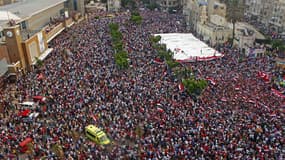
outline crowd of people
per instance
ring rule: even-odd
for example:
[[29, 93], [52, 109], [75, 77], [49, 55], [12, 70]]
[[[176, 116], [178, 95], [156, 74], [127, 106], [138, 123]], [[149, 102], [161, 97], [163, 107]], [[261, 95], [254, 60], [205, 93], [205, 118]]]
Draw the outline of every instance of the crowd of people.
[[[97, 14], [89, 15], [88, 19], [71, 27], [54, 39], [50, 45], [54, 50], [44, 62], [44, 65], [21, 77], [15, 85], [17, 94], [9, 94], [10, 87], [1, 92], [2, 104], [5, 104], [0, 129], [0, 154], [7, 159], [15, 159], [19, 153], [19, 143], [28, 137], [33, 139], [33, 151], [29, 156], [33, 159], [45, 156], [49, 159], [56, 159], [60, 157], [52, 149], [55, 144], [62, 146], [63, 159], [202, 159], [285, 159], [284, 136], [285, 129], [284, 100], [271, 93], [271, 83], [266, 83], [255, 75], [259, 72], [264, 72], [273, 76], [278, 70], [270, 58], [264, 56], [250, 59], [242, 57], [239, 51], [226, 45], [220, 48], [225, 57], [211, 61], [186, 63], [185, 67], [191, 68], [198, 78], [210, 78], [216, 83], [211, 83], [195, 101], [183, 91], [179, 90], [179, 82], [173, 78], [173, 73], [169, 72], [164, 74], [167, 69], [166, 64], [157, 64], [152, 61], [158, 56], [150, 40], [150, 36], [155, 33], [186, 32], [182, 16], [154, 11], [144, 10], [139, 13], [144, 17], [141, 25], [132, 24], [129, 20], [130, 13], [126, 12], [119, 14], [112, 18], [94, 18]], [[35, 95], [42, 95], [48, 98], [45, 110], [40, 111], [41, 116], [31, 123], [23, 122], [15, 110], [21, 110], [20, 106], [11, 102], [15, 98], [20, 102]], [[114, 22], [118, 23], [123, 36], [124, 47], [128, 53], [130, 64], [129, 69], [119, 70], [114, 63], [114, 52], [108, 25]], [[104, 147], [99, 146], [93, 143], [85, 137], [84, 128], [90, 124], [96, 125], [104, 130], [112, 141], [111, 145]], [[65, 55], [64, 49], [69, 49], [70, 53]], [[37, 78], [39, 74], [43, 75], [42, 79]]]

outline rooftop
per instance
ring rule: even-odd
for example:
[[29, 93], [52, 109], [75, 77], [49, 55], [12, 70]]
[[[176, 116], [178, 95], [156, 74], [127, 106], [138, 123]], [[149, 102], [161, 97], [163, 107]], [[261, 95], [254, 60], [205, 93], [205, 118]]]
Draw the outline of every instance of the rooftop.
[[22, 19], [25, 19], [38, 13], [49, 8], [57, 5], [66, 1], [67, 0], [19, 0], [19, 2], [6, 5], [2, 6], [0, 6], [0, 10], [3, 11], [9, 12], [17, 16]]

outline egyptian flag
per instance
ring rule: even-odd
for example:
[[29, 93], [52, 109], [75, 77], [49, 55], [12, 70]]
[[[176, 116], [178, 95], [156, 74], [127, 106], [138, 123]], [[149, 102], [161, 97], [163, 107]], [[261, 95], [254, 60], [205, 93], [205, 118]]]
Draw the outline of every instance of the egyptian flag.
[[95, 115], [92, 116], [92, 117], [95, 122], [97, 122], [98, 117]]
[[23, 111], [18, 114], [18, 116], [22, 116], [25, 117], [29, 116], [29, 115], [31, 111], [32, 110], [27, 109]]
[[280, 98], [285, 98], [285, 95], [280, 92], [277, 90], [273, 88], [271, 90], [273, 94]]
[[162, 108], [158, 107], [157, 110], [159, 113], [164, 113], [164, 110]]
[[211, 81], [209, 82], [213, 85], [216, 85], [217, 84], [215, 80], [212, 78], [205, 78], [209, 81]]
[[153, 61], [154, 63], [162, 65], [160, 64], [164, 64], [163, 60], [162, 60], [159, 58], [155, 58]]
[[42, 80], [44, 77], [43, 73], [39, 73], [41, 74], [38, 74], [37, 79], [38, 80]]
[[178, 85], [179, 91], [183, 92], [185, 88], [184, 87], [183, 83], [181, 83]]

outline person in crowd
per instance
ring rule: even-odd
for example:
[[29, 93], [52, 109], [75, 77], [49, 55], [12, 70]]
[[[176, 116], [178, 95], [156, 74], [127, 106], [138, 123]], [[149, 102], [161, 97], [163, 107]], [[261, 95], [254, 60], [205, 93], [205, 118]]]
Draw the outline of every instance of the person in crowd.
[[[19, 145], [27, 136], [33, 139], [33, 151], [30, 156], [34, 159], [45, 156], [54, 159], [58, 156], [52, 149], [55, 144], [62, 146], [64, 155], [66, 159], [199, 159], [285, 159], [284, 132], [285, 127], [284, 104], [284, 99], [273, 95], [270, 88], [271, 84], [265, 82], [256, 76], [259, 71], [273, 75], [277, 69], [272, 61], [265, 57], [239, 60], [241, 56], [240, 51], [225, 45], [219, 48], [225, 55], [221, 58], [206, 62], [192, 62], [184, 65], [192, 68], [198, 78], [210, 77], [216, 81], [216, 85], [209, 85], [195, 103], [190, 96], [185, 97], [185, 91], [180, 93], [177, 83], [170, 74], [163, 75], [166, 68], [165, 64], [159, 65], [151, 62], [157, 56], [156, 52], [150, 41], [150, 35], [157, 33], [163, 33], [186, 32], [182, 16], [155, 11], [145, 10], [139, 12], [143, 17], [142, 25], [134, 25], [129, 22], [130, 13], [122, 13], [110, 18], [95, 18], [98, 14], [89, 14], [88, 20], [77, 24], [66, 30], [52, 41], [50, 45], [54, 50], [44, 62], [43, 66], [37, 69], [45, 77], [41, 80], [36, 79], [38, 72], [31, 72], [21, 77], [15, 85], [17, 93], [16, 97], [9, 94], [10, 87], [1, 93], [1, 104], [3, 104], [5, 117], [1, 119], [0, 134], [1, 156], [7, 159], [12, 156], [19, 155]], [[11, 106], [15, 105], [20, 111], [20, 106], [11, 102], [14, 97], [21, 103], [34, 95], [42, 95], [48, 97], [46, 109], [42, 111], [40, 117], [31, 123], [23, 122]], [[124, 46], [130, 60], [130, 67], [126, 70], [119, 70], [114, 63], [114, 52], [108, 24], [117, 22], [123, 35]], [[93, 124], [103, 129], [112, 141], [110, 146], [103, 148], [93, 143], [84, 136], [84, 127]], [[70, 54], [64, 55], [64, 49], [70, 49]], [[104, 11], [99, 14], [105, 15]]]

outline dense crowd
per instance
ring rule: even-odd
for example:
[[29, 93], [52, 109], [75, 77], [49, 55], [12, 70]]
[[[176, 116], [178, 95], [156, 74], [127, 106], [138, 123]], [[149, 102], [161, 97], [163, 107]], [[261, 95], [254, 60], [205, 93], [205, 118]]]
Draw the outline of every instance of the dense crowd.
[[[194, 62], [184, 65], [192, 69], [196, 76], [200, 78], [211, 78], [215, 83], [208, 86], [197, 101], [186, 95], [185, 91], [180, 91], [177, 82], [170, 71], [165, 73], [167, 69], [166, 64], [157, 64], [152, 61], [157, 55], [150, 41], [150, 35], [154, 33], [186, 32], [183, 23], [183, 17], [179, 15], [146, 10], [140, 12], [144, 19], [141, 25], [133, 25], [129, 20], [130, 13], [117, 14], [115, 18], [93, 18], [97, 15], [89, 15], [89, 19], [75, 25], [58, 36], [50, 44], [54, 50], [44, 62], [43, 66], [20, 78], [16, 84], [17, 93], [15, 98], [8, 92], [11, 88], [1, 93], [2, 104], [5, 104], [4, 111], [4, 116], [0, 121], [0, 143], [1, 147], [0, 154], [6, 158], [18, 155], [19, 143], [29, 136], [33, 139], [33, 153], [29, 158], [37, 158], [45, 156], [55, 160], [57, 156], [52, 151], [53, 145], [57, 143], [62, 146], [65, 159], [139, 159], [202, 159], [285, 159], [285, 132], [284, 100], [272, 94], [271, 89], [271, 83], [266, 83], [255, 75], [261, 71], [273, 76], [278, 70], [270, 58], [266, 57], [260, 57], [249, 59], [242, 57], [239, 51], [225, 45], [219, 49], [224, 53], [224, 57], [216, 60], [205, 62]], [[48, 97], [46, 109], [41, 111], [41, 116], [32, 123], [24, 123], [14, 110], [22, 110], [18, 105], [13, 106], [11, 99], [16, 98], [21, 102], [34, 95], [42, 95]], [[125, 70], [118, 70], [114, 62], [114, 52], [111, 45], [111, 38], [108, 27], [111, 22], [117, 22], [123, 35], [123, 41], [130, 60], [130, 68]], [[112, 141], [111, 145], [103, 148], [93, 143], [84, 136], [84, 127], [93, 124], [103, 129]], [[40, 72], [44, 77], [41, 81], [37, 77]], [[64, 49], [70, 49], [71, 54], [65, 54]]]

